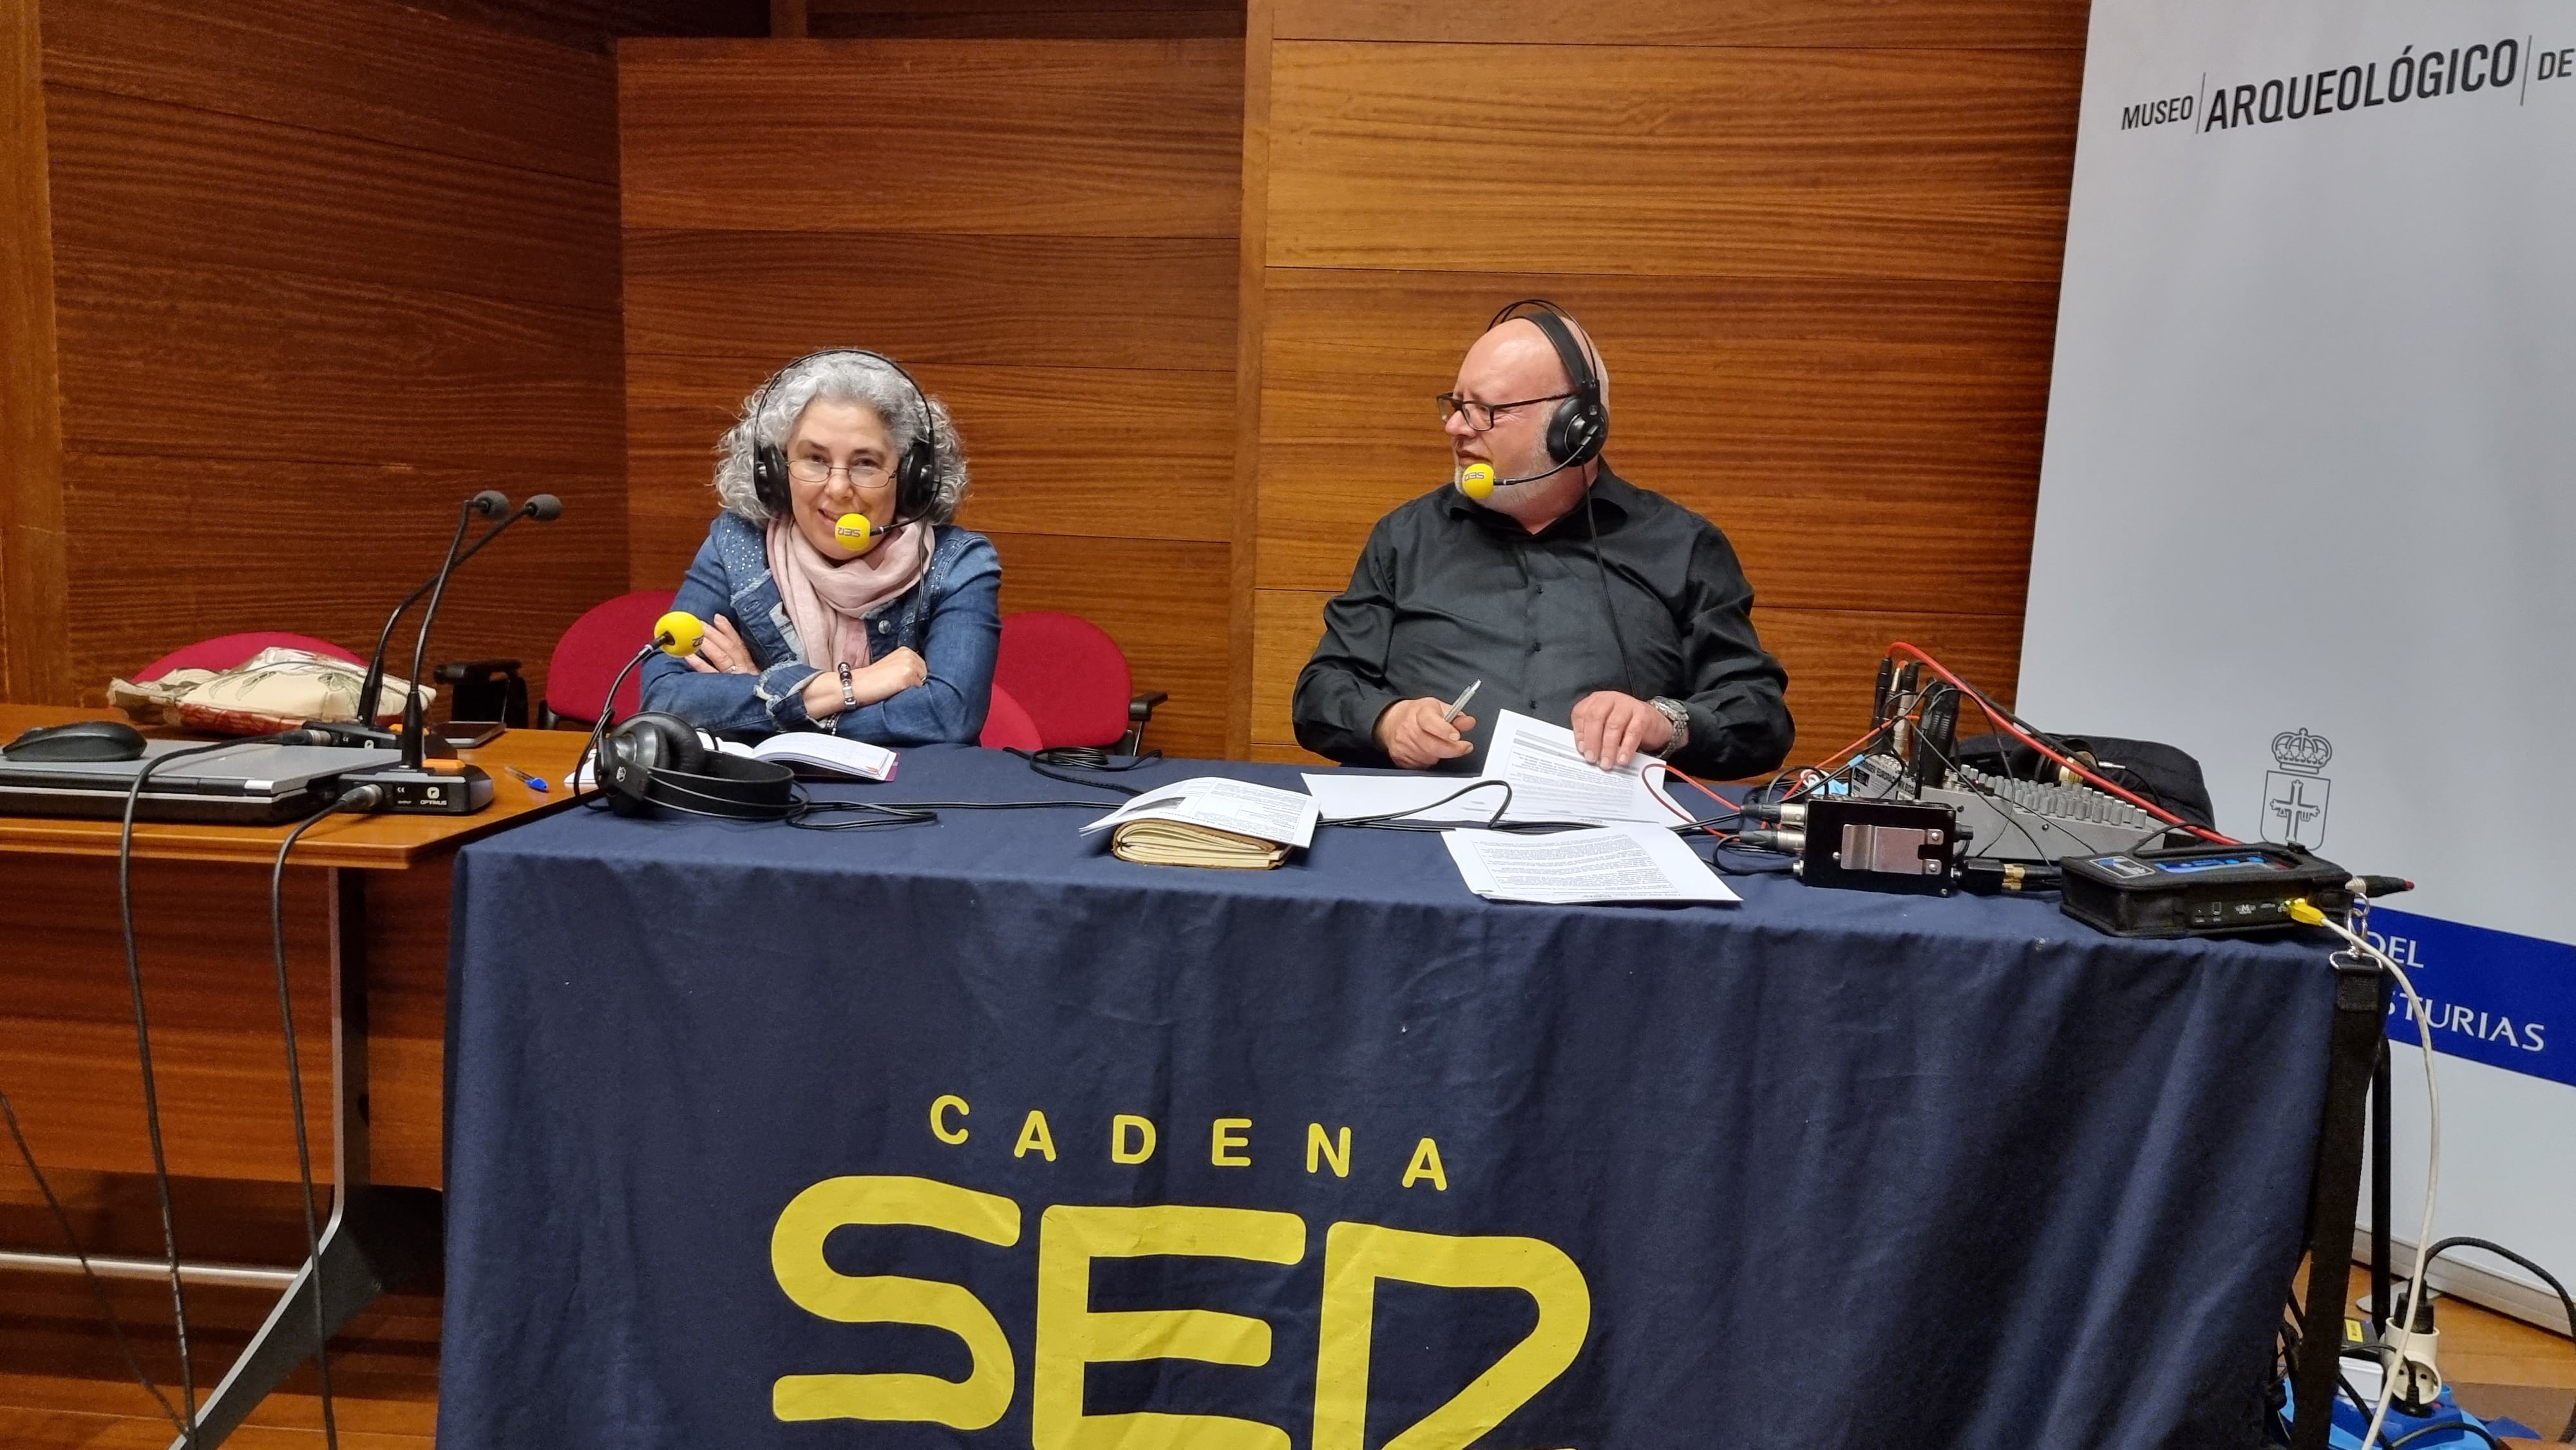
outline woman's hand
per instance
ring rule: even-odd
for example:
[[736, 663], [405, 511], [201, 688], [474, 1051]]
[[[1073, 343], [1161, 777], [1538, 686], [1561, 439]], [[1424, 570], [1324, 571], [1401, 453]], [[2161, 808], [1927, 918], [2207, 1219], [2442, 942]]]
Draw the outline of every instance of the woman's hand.
[[[927, 676], [926, 661], [911, 648], [898, 648], [852, 672], [851, 689], [859, 705], [873, 704], [925, 682]], [[843, 695], [837, 669], [818, 672], [802, 689], [808, 716], [818, 720], [833, 717], [851, 708]]]
[[727, 615], [716, 614], [703, 636], [698, 651], [685, 659], [693, 670], [704, 673], [750, 674], [759, 672], [751, 651]]

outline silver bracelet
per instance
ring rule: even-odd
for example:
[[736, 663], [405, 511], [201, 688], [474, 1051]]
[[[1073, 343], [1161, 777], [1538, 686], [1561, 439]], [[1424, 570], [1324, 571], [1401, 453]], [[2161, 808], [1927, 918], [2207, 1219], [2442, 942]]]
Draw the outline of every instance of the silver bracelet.
[[846, 660], [838, 663], [838, 676], [846, 710], [855, 710], [860, 704], [855, 694], [851, 666]]

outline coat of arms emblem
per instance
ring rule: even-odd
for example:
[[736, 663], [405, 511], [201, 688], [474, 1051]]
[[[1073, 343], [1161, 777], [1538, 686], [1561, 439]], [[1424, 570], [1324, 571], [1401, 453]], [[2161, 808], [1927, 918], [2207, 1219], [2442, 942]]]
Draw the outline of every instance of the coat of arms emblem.
[[2331, 781], [2319, 774], [2332, 757], [2334, 749], [2326, 738], [2301, 728], [2274, 736], [2270, 750], [2279, 768], [2265, 772], [2260, 839], [2319, 850], [2323, 843]]

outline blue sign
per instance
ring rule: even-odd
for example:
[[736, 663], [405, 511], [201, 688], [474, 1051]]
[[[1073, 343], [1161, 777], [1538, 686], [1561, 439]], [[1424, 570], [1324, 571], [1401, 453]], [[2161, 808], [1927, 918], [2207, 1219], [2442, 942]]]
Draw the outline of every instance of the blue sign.
[[[2383, 908], [2371, 910], [2369, 938], [2403, 967], [2424, 1001], [2433, 1029], [2434, 1047], [2442, 1053], [2576, 1086], [2576, 963], [2576, 946]], [[2422, 1045], [2401, 992], [2392, 1004], [2389, 1035], [2392, 1040]]]

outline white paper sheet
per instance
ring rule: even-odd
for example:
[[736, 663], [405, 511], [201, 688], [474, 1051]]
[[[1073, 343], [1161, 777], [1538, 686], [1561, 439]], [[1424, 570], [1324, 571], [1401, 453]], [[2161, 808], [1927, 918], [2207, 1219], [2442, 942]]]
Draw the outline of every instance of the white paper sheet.
[[1220, 777], [1198, 777], [1154, 789], [1081, 828], [1084, 835], [1143, 817], [1187, 822], [1301, 848], [1309, 846], [1320, 815], [1315, 799], [1307, 795]]
[[[1449, 775], [1312, 772], [1302, 775], [1306, 788], [1319, 804], [1322, 821], [1331, 822], [1399, 815], [1407, 823], [1444, 824], [1488, 824], [1507, 798], [1500, 781]], [[1458, 797], [1436, 807], [1431, 803], [1453, 795]]]
[[1684, 818], [1660, 796], [1660, 785], [1666, 773], [1663, 763], [1641, 753], [1615, 769], [1606, 770], [1581, 756], [1572, 731], [1508, 710], [1501, 712], [1486, 753], [1487, 774], [1511, 784], [1513, 797], [1506, 821], [1578, 821], [1599, 824], [1625, 822], [1670, 825]]
[[1611, 826], [1538, 835], [1519, 835], [1483, 830], [1450, 830], [1442, 838], [1469, 889], [1485, 899], [1553, 904], [1600, 902], [1738, 902], [1738, 896], [1670, 830], [1625, 822]]

